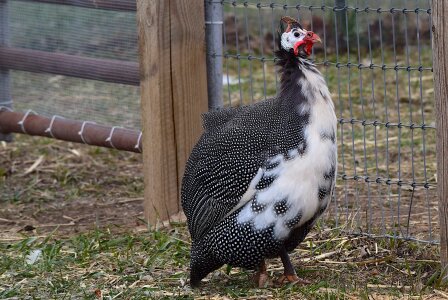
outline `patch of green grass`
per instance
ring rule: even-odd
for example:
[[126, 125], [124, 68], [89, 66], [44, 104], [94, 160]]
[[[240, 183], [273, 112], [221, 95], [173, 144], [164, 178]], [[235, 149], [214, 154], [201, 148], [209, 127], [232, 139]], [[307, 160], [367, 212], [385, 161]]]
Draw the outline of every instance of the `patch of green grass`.
[[[386, 251], [381, 240], [345, 237], [336, 230], [326, 230], [317, 235], [313, 233], [304, 246], [312, 242], [320, 246], [320, 252], [311, 252], [302, 246], [291, 255], [299, 276], [306, 278], [313, 283], [304, 286], [288, 284], [281, 287], [255, 288], [251, 280], [251, 271], [234, 268], [227, 275], [224, 267], [206, 278], [200, 288], [192, 289], [188, 286], [189, 238], [185, 224], [177, 223], [168, 228], [155, 231], [113, 233], [108, 230], [95, 230], [69, 237], [58, 236], [56, 232], [44, 238], [24, 237], [21, 241], [0, 243], [1, 256], [0, 263], [0, 296], [5, 297], [23, 297], [30, 296], [49, 299], [78, 298], [95, 299], [95, 294], [100, 292], [105, 297], [167, 299], [205, 299], [209, 297], [226, 298], [301, 299], [343, 299], [347, 297], [367, 298], [374, 294], [385, 294], [395, 297], [430, 295], [433, 287], [444, 288], [440, 283], [440, 272], [431, 260], [435, 258], [430, 249], [417, 244], [403, 243]], [[281, 274], [280, 260], [272, 260], [268, 265], [268, 273], [273, 279]], [[27, 264], [26, 259], [32, 251], [43, 251], [35, 263]], [[375, 245], [379, 250], [362, 257], [358, 254], [360, 247], [374, 249]], [[337, 250], [325, 259], [312, 260], [312, 256]], [[386, 260], [381, 259], [385, 257], [392, 257]]]

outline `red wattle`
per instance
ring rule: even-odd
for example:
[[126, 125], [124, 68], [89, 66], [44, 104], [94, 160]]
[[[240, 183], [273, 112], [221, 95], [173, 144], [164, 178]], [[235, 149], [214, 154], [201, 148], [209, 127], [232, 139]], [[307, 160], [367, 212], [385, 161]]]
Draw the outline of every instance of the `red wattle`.
[[310, 55], [312, 50], [313, 44], [314, 43], [307, 43], [304, 48], [306, 49], [304, 49], [308, 56], [309, 55]]
[[313, 43], [306, 40], [304, 40], [297, 42], [293, 47], [294, 51], [294, 55], [297, 56], [298, 56], [298, 49], [301, 45], [305, 44], [304, 49], [304, 50], [308, 56], [309, 54], [310, 56], [313, 44]]
[[301, 45], [305, 43], [305, 42], [303, 39], [302, 41], [298, 41], [296, 44], [295, 43], [293, 47], [294, 51], [294, 55], [297, 56], [298, 56], [298, 49]]

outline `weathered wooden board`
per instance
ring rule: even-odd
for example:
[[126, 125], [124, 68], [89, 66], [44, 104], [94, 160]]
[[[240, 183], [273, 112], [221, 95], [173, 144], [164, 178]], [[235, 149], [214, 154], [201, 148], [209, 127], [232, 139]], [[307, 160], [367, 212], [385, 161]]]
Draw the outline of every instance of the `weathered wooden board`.
[[139, 30], [139, 42], [143, 136], [145, 188], [145, 214], [152, 225], [180, 211], [180, 186], [185, 164], [192, 147], [202, 131], [200, 114], [207, 110], [207, 98], [205, 54], [204, 4], [203, 0], [137, 0], [137, 15]]
[[437, 185], [439, 205], [440, 239], [440, 250], [442, 268], [448, 269], [448, 44], [448, 1], [432, 0], [433, 37], [434, 77], [434, 86], [437, 141], [437, 176], [438, 180]]

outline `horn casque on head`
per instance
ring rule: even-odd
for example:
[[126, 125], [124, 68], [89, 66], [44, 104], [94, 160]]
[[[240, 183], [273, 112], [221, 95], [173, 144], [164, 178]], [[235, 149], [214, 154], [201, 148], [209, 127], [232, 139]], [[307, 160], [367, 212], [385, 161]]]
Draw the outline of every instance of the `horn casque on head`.
[[285, 16], [281, 18], [281, 21], [287, 24], [287, 28], [286, 28], [285, 32], [290, 32], [293, 27], [297, 27], [301, 29], [302, 29], [302, 27], [299, 22], [295, 19], [291, 17], [287, 16]]

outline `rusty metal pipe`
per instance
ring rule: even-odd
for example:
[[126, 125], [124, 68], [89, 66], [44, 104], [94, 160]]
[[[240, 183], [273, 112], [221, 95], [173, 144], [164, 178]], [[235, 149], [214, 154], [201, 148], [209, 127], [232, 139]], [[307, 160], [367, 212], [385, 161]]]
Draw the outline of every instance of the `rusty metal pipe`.
[[15, 112], [0, 108], [0, 133], [22, 133], [34, 136], [40, 136], [53, 138], [61, 140], [92, 145], [126, 151], [141, 153], [142, 149], [141, 132], [124, 128], [99, 125], [92, 122], [71, 120], [56, 116], [49, 118], [37, 115], [30, 111], [23, 113]]

